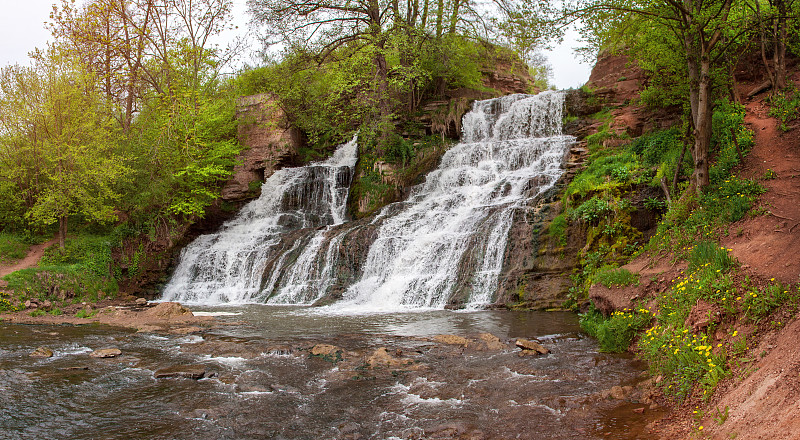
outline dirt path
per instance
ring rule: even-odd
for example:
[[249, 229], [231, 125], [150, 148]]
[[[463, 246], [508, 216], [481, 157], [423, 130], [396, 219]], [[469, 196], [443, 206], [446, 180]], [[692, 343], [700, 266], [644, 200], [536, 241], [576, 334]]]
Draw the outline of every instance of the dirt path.
[[26, 257], [14, 264], [10, 265], [0, 265], [0, 278], [16, 271], [33, 267], [38, 264], [46, 249], [57, 242], [56, 238], [44, 243], [31, 246]]
[[[661, 439], [688, 438], [737, 439], [792, 440], [800, 439], [800, 351], [796, 348], [800, 337], [800, 320], [786, 313], [762, 324], [760, 332], [755, 326], [741, 322], [737, 328], [739, 338], [746, 337], [750, 359], [745, 366], [734, 371], [735, 376], [722, 382], [709, 403], [698, 409], [707, 415], [695, 421], [690, 412], [694, 409], [685, 407], [655, 426]], [[800, 127], [784, 132], [780, 130], [778, 121], [768, 115], [769, 106], [760, 97], [746, 104], [747, 114], [744, 121], [754, 132], [755, 145], [743, 164], [736, 172], [744, 177], [758, 180], [768, 191], [757, 201], [766, 214], [744, 219], [731, 225], [728, 236], [720, 240], [743, 265], [743, 269], [756, 284], [765, 285], [771, 278], [788, 285], [800, 282]], [[764, 179], [768, 169], [774, 171], [775, 178]], [[718, 416], [726, 411], [727, 415], [724, 420]], [[700, 425], [705, 427], [701, 434], [697, 429]]]
[[[728, 238], [722, 241], [723, 245], [731, 248], [739, 261], [753, 272], [766, 278], [774, 278], [783, 283], [800, 283], [800, 143], [798, 139], [800, 130], [795, 129], [785, 132], [780, 131], [778, 121], [768, 115], [769, 108], [761, 99], [747, 104], [747, 115], [744, 122], [754, 131], [755, 145], [741, 170], [741, 176], [758, 180], [768, 190], [760, 199], [759, 204], [768, 214], [738, 222], [730, 228]], [[763, 179], [769, 169], [775, 173], [775, 179]]]

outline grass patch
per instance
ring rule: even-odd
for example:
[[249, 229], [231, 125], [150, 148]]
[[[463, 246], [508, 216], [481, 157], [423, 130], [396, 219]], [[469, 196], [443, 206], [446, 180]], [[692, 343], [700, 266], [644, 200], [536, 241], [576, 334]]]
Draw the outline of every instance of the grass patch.
[[97, 310], [83, 309], [82, 309], [77, 312], [75, 316], [78, 318], [84, 319], [88, 319], [94, 317], [98, 312]]
[[13, 263], [25, 257], [30, 246], [23, 236], [16, 234], [4, 233], [0, 233], [0, 264], [8, 264]]
[[68, 239], [64, 250], [54, 246], [46, 250], [38, 267], [17, 271], [5, 277], [9, 291], [13, 291], [17, 301], [22, 302], [29, 298], [33, 299], [57, 301], [96, 301], [103, 298], [114, 297], [118, 291], [118, 285], [111, 273], [112, 260], [111, 251], [111, 244], [108, 237], [99, 235], [82, 235]]
[[595, 282], [599, 283], [608, 288], [629, 286], [634, 284], [638, 285], [639, 279], [638, 273], [637, 275], [624, 268], [611, 269], [606, 268], [599, 271], [594, 278]]
[[742, 308], [745, 312], [745, 316], [750, 320], [757, 323], [762, 319], [768, 316], [779, 307], [786, 304], [797, 305], [800, 300], [800, 286], [797, 287], [797, 294], [794, 295], [790, 292], [795, 289], [780, 283], [775, 283], [773, 278], [770, 284], [759, 293], [756, 289], [752, 289], [746, 292], [741, 296]]

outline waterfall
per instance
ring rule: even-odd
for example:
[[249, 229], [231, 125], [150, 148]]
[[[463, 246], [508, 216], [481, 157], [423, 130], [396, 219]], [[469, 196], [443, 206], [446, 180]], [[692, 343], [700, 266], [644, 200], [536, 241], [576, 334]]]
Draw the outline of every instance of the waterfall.
[[[325, 161], [302, 167], [280, 169], [262, 184], [260, 197], [244, 207], [236, 218], [224, 224], [220, 231], [199, 237], [182, 251], [180, 262], [163, 293], [163, 300], [205, 304], [263, 302], [284, 277], [289, 282], [283, 293], [284, 302], [305, 303], [315, 300], [318, 292], [327, 290], [328, 279], [308, 279], [312, 271], [306, 271], [313, 253], [320, 249], [326, 228], [345, 222], [346, 202], [357, 156], [357, 144], [355, 136], [351, 141], [339, 147], [332, 157]], [[293, 265], [295, 271], [274, 270], [272, 274], [264, 275], [270, 265], [283, 269], [283, 263], [292, 257], [296, 258]], [[303, 243], [308, 244], [300, 256], [292, 255]], [[306, 272], [303, 282], [296, 282], [298, 270]], [[293, 235], [293, 246], [286, 250], [287, 235]]]
[[303, 167], [279, 170], [263, 184], [261, 197], [244, 208], [238, 217], [225, 224], [220, 232], [200, 237], [183, 251], [181, 261], [163, 295], [163, 299], [206, 304], [256, 302], [279, 304], [312, 304], [321, 299], [340, 299], [329, 308], [345, 311], [392, 311], [404, 309], [441, 308], [454, 302], [475, 309], [490, 303], [497, 288], [514, 213], [532, 198], [551, 188], [562, 174], [561, 164], [573, 137], [562, 135], [563, 94], [556, 92], [544, 92], [537, 95], [515, 95], [475, 102], [463, 120], [463, 141], [446, 152], [439, 167], [427, 175], [425, 182], [413, 188], [408, 200], [387, 206], [370, 222], [345, 222], [345, 204], [356, 156], [355, 140], [341, 147], [330, 160]]
[[428, 175], [424, 183], [414, 188], [401, 210], [385, 209], [386, 216], [369, 251], [361, 279], [347, 290], [342, 301], [333, 307], [345, 310], [387, 311], [410, 308], [443, 308], [460, 293], [467, 308], [477, 308], [490, 303], [496, 290], [513, 213], [522, 203], [550, 188], [562, 174], [561, 164], [573, 137], [561, 136], [563, 95], [557, 92], [545, 92], [538, 95], [514, 95], [476, 102], [463, 119], [463, 141], [449, 150], [444, 156], [439, 167]]

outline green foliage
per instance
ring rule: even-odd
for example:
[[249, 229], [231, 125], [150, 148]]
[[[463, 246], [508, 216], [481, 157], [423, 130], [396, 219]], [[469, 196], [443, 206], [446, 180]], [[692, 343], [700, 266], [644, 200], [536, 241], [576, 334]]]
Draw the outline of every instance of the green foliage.
[[25, 242], [23, 237], [18, 234], [4, 233], [0, 232], [0, 264], [8, 264], [25, 257], [29, 247], [28, 243]]
[[657, 198], [651, 198], [644, 199], [643, 205], [644, 203], [645, 208], [649, 209], [653, 211], [662, 211], [666, 209], [667, 205], [665, 200]]
[[75, 316], [78, 318], [83, 319], [88, 319], [93, 317], [99, 312], [96, 310], [86, 309], [82, 309], [77, 312]]
[[638, 284], [639, 280], [639, 276], [624, 268], [604, 268], [597, 272], [597, 273], [594, 277], [594, 281], [608, 288], [617, 287], [623, 287]]
[[795, 87], [792, 85], [785, 90], [777, 92], [770, 97], [769, 102], [771, 106], [769, 115], [780, 120], [780, 129], [783, 131], [788, 131], [788, 123], [797, 119], [800, 109], [800, 95]]
[[579, 220], [594, 224], [602, 218], [612, 214], [613, 210], [610, 203], [607, 201], [596, 196], [583, 203], [577, 208], [571, 211], [570, 217], [574, 220]]
[[559, 245], [564, 247], [567, 243], [567, 237], [566, 233], [568, 226], [568, 217], [566, 213], [561, 213], [553, 219], [550, 223], [548, 227], [548, 235]]
[[108, 236], [84, 235], [80, 235], [66, 241], [64, 250], [57, 247], [51, 247], [46, 250], [40, 262], [41, 266], [79, 266], [85, 271], [96, 276], [101, 277], [108, 276], [110, 272], [110, 267], [113, 262], [111, 250], [112, 244]]
[[743, 156], [748, 153], [753, 144], [753, 133], [744, 124], [745, 109], [743, 105], [720, 100], [716, 107], [712, 118], [713, 130], [712, 142], [716, 147], [716, 154], [715, 161], [709, 170], [709, 180], [712, 185], [720, 183], [729, 177], [734, 166], [739, 165], [739, 154], [736, 147], [737, 142]]
[[8, 288], [21, 300], [32, 298], [55, 301], [73, 300], [96, 301], [103, 298], [112, 297], [118, 292], [117, 282], [110, 271], [113, 263], [110, 238], [106, 236], [82, 235], [67, 240], [64, 250], [54, 246], [46, 250], [38, 267], [21, 270], [4, 277], [8, 282]]
[[716, 386], [718, 382], [728, 374], [726, 362], [727, 355], [724, 350], [720, 348], [714, 349], [705, 334], [698, 335], [690, 333], [687, 329], [657, 324], [645, 332], [640, 339], [638, 345], [641, 356], [648, 362], [652, 374], [664, 377], [664, 389], [667, 394], [683, 398], [689, 395], [697, 384], [703, 387], [705, 395]]
[[[759, 293], [754, 287], [743, 293], [741, 297], [742, 307], [748, 319], [758, 322], [765, 317], [769, 316], [774, 310], [781, 306], [791, 304], [797, 306], [800, 302], [800, 286], [795, 288], [777, 283], [772, 279], [770, 284]], [[793, 289], [796, 293], [791, 293]]]
[[612, 313], [610, 317], [606, 318], [598, 310], [593, 309], [586, 313], [580, 315], [580, 324], [582, 329], [598, 340], [601, 352], [622, 352], [627, 351], [636, 333], [649, 324], [652, 319], [652, 315], [648, 309], [641, 308], [634, 311], [620, 311]]
[[5, 291], [0, 291], [0, 312], [14, 312], [22, 309], [15, 305], [11, 298], [11, 294]]

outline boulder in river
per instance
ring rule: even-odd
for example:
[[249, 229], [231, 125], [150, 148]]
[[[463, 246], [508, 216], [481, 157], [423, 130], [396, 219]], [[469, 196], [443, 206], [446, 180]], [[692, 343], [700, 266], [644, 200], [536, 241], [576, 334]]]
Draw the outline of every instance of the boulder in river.
[[30, 357], [41, 358], [48, 358], [53, 356], [53, 351], [47, 347], [43, 346], [37, 347], [34, 351], [29, 354]]
[[516, 341], [515, 345], [523, 350], [523, 353], [528, 354], [548, 354], [550, 351], [537, 342], [521, 338]]
[[155, 371], [154, 376], [156, 378], [184, 378], [197, 380], [203, 378], [206, 374], [206, 367], [203, 365], [198, 364], [194, 365], [179, 365], [163, 368]]
[[192, 312], [177, 302], [163, 302], [148, 310], [145, 313], [150, 316], [162, 319], [168, 319], [176, 317], [193, 316]]
[[93, 351], [91, 354], [90, 352], [90, 357], [99, 358], [113, 358], [121, 355], [122, 351], [117, 348], [104, 348]]

